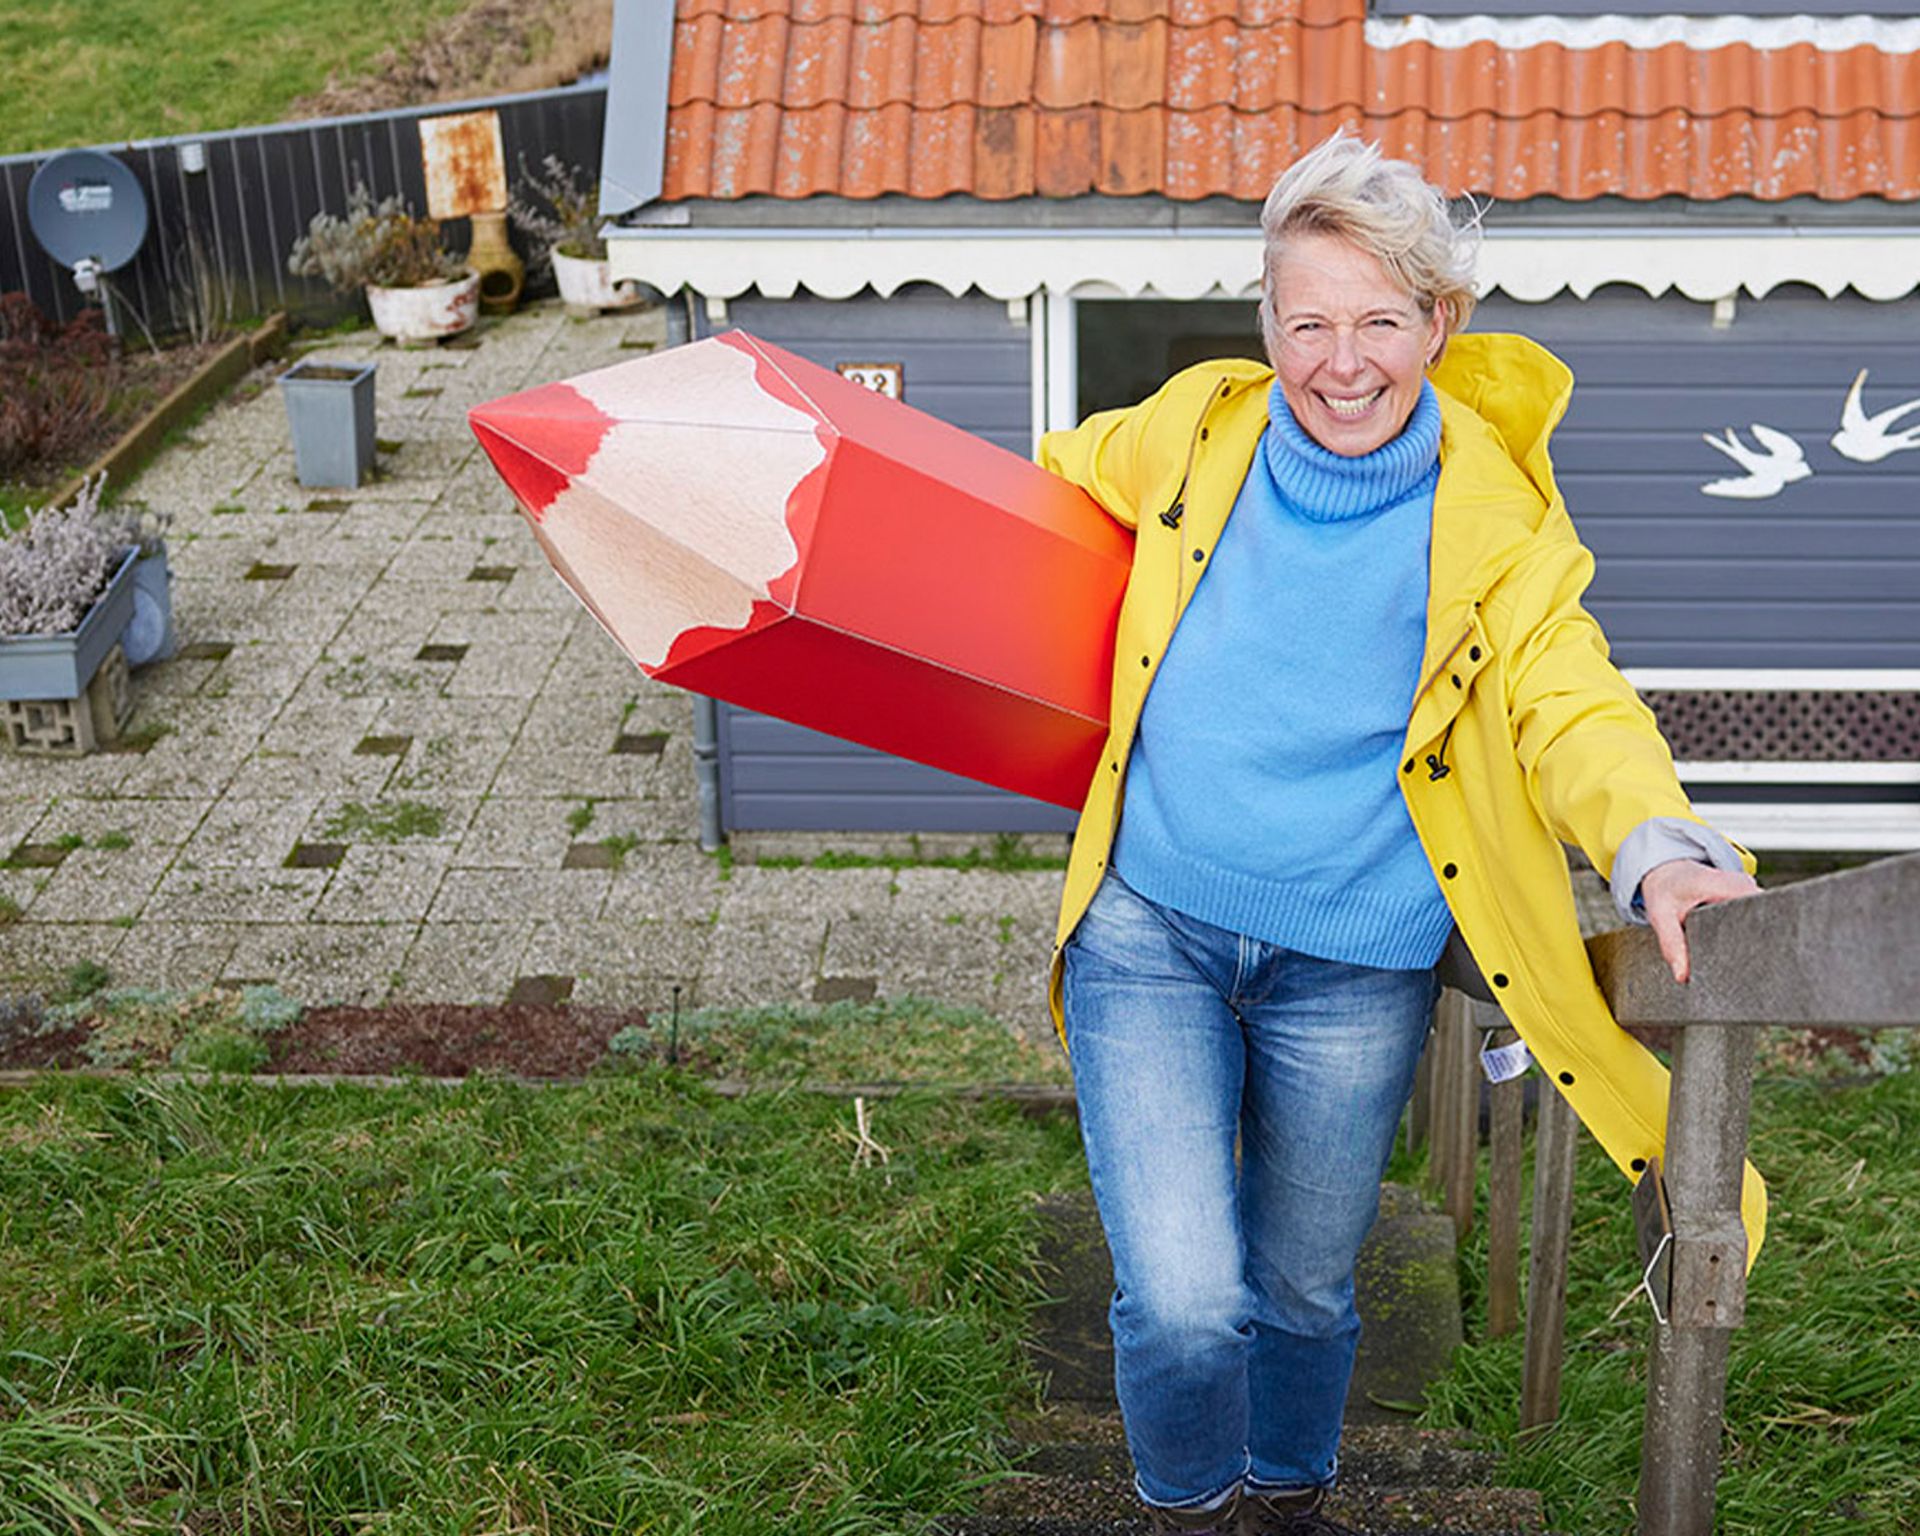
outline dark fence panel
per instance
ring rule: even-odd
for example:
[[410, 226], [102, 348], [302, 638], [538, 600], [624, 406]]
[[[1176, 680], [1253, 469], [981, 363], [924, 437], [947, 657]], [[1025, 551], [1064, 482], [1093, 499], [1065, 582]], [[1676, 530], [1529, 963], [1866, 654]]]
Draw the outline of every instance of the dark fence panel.
[[[344, 212], [352, 184], [362, 180], [377, 199], [398, 192], [424, 213], [426, 197], [418, 123], [425, 118], [488, 107], [498, 112], [510, 184], [523, 157], [534, 168], [549, 153], [598, 175], [607, 96], [605, 84], [588, 84], [523, 95], [425, 106], [365, 115], [99, 146], [128, 165], [149, 201], [150, 231], [136, 259], [112, 277], [117, 294], [157, 333], [186, 327], [197, 247], [230, 296], [235, 314], [263, 314], [283, 307], [312, 319], [343, 312], [354, 302], [286, 271], [287, 253], [316, 212]], [[67, 272], [43, 253], [26, 223], [27, 188], [38, 168], [57, 150], [0, 159], [0, 292], [26, 291], [47, 314], [70, 319], [85, 303]], [[196, 142], [205, 149], [205, 170], [190, 172], [183, 167], [182, 147]], [[466, 220], [449, 221], [448, 239], [457, 249], [467, 239]]]

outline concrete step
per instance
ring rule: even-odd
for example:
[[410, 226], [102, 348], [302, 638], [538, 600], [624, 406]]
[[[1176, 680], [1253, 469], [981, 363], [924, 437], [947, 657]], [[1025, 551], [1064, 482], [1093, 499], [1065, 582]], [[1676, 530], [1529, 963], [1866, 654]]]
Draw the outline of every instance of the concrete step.
[[[1340, 1458], [1340, 1479], [1343, 1486], [1465, 1489], [1487, 1486], [1497, 1473], [1497, 1457], [1473, 1447], [1463, 1435], [1445, 1431], [1355, 1425], [1344, 1435]], [[1037, 1440], [1026, 1434], [1014, 1454], [1022, 1473], [1032, 1477], [1064, 1478], [1126, 1486], [1131, 1474], [1130, 1462], [1117, 1422], [1110, 1433], [1096, 1440], [1059, 1441]]]
[[[1544, 1536], [1546, 1527], [1541, 1497], [1533, 1490], [1474, 1488], [1447, 1489], [1390, 1487], [1368, 1488], [1342, 1486], [1325, 1503], [1326, 1516], [1368, 1536]], [[1089, 1484], [1073, 1479], [1034, 1478], [1001, 1485], [979, 1513], [943, 1519], [937, 1526], [940, 1536], [1149, 1536], [1150, 1524], [1125, 1484]]]
[[[1348, 1424], [1403, 1422], [1409, 1409], [1417, 1409], [1427, 1384], [1442, 1375], [1462, 1336], [1453, 1229], [1449, 1218], [1429, 1208], [1410, 1188], [1383, 1185], [1380, 1213], [1356, 1267], [1356, 1293], [1364, 1330], [1345, 1414]], [[1090, 1193], [1043, 1198], [1044, 1231], [1039, 1258], [1053, 1301], [1038, 1313], [1030, 1357], [1048, 1384], [1048, 1400], [1113, 1407], [1112, 1350], [1106, 1315], [1113, 1287], [1110, 1259]]]
[[[1344, 1480], [1325, 1506], [1328, 1517], [1370, 1536], [1543, 1536], [1547, 1514], [1533, 1488], [1422, 1488], [1418, 1486], [1369, 1486]], [[1087, 1478], [1027, 1475], [996, 1486], [977, 1513], [940, 1522], [943, 1536], [1121, 1536], [1149, 1530], [1128, 1478]]]

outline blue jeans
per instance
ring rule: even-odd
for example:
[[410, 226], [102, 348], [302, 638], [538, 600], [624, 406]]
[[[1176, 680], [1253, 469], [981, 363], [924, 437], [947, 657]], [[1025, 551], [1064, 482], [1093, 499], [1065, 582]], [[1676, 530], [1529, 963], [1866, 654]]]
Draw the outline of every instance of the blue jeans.
[[1065, 950], [1065, 1024], [1091, 1181], [1113, 1260], [1116, 1286], [1110, 1311], [1118, 1395], [1141, 1499], [1165, 1507], [1209, 1508], [1240, 1485], [1261, 1493], [1330, 1485], [1360, 1327], [1353, 1300], [1354, 1261], [1377, 1212], [1379, 1188], [1439, 990], [1433, 971], [1386, 970], [1318, 959], [1231, 932], [1157, 905], [1109, 872]]

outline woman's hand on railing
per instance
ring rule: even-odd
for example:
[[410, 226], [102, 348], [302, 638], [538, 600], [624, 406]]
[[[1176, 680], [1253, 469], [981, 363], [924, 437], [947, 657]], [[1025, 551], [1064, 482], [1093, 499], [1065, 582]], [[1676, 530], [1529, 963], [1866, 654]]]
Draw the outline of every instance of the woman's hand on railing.
[[1641, 879], [1640, 894], [1645, 914], [1676, 982], [1685, 985], [1690, 978], [1690, 958], [1684, 930], [1685, 917], [1695, 908], [1757, 894], [1760, 888], [1752, 877], [1742, 872], [1722, 870], [1693, 860], [1678, 859], [1656, 865]]

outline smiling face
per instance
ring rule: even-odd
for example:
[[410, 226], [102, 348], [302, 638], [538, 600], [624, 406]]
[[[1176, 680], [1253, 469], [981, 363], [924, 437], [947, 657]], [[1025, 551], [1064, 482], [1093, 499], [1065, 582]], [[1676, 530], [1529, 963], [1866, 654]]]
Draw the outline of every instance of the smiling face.
[[1336, 234], [1310, 233], [1288, 236], [1270, 262], [1267, 277], [1272, 322], [1266, 331], [1270, 357], [1295, 420], [1315, 441], [1335, 454], [1356, 458], [1393, 440], [1405, 426], [1419, 399], [1424, 374], [1444, 345], [1445, 325], [1439, 310], [1430, 316], [1374, 257]]

